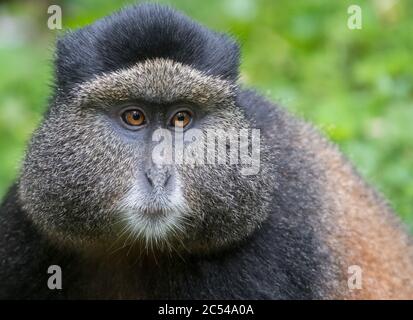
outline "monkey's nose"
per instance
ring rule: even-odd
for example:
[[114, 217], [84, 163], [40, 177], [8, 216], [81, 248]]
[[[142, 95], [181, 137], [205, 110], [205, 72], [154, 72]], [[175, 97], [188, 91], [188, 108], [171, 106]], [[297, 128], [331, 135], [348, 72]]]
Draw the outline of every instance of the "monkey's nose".
[[163, 167], [153, 167], [148, 169], [145, 174], [150, 186], [154, 189], [162, 188], [166, 186], [170, 177], [171, 176], [170, 171], [167, 167], [161, 166]]

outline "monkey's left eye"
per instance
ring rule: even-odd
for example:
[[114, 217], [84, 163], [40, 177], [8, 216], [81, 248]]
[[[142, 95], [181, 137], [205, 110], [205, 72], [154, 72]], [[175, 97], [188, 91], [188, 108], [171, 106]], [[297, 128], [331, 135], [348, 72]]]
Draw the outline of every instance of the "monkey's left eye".
[[141, 111], [137, 109], [132, 109], [134, 110], [129, 110], [125, 111], [122, 115], [122, 119], [127, 125], [136, 127], [139, 126], [143, 125], [145, 122], [145, 116], [142, 111]]
[[181, 128], [185, 128], [191, 121], [192, 117], [192, 115], [190, 112], [186, 111], [179, 111], [173, 116], [170, 122], [170, 126], [175, 127]]

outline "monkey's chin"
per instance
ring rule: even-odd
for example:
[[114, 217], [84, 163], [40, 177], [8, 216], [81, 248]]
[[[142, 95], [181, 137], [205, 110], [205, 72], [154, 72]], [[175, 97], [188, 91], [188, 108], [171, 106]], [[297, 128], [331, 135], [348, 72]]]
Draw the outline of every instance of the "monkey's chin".
[[155, 248], [161, 248], [169, 245], [174, 238], [178, 238], [184, 233], [185, 225], [185, 214], [182, 212], [164, 209], [147, 209], [142, 211], [128, 210], [121, 212], [123, 229], [120, 230], [119, 237], [125, 237], [126, 244], [132, 245], [138, 243], [143, 243], [146, 247]]

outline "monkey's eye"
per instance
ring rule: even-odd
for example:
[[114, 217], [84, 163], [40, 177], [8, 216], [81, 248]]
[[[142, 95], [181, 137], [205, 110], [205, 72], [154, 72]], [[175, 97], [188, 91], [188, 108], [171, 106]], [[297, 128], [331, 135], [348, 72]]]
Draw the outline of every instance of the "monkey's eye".
[[139, 126], [143, 125], [145, 122], [145, 116], [142, 111], [141, 111], [137, 109], [131, 109], [133, 110], [128, 110], [123, 113], [122, 115], [122, 119], [127, 125], [136, 127]]
[[190, 123], [192, 118], [192, 114], [187, 111], [178, 111], [172, 118], [170, 124], [170, 126], [180, 128], [184, 128]]

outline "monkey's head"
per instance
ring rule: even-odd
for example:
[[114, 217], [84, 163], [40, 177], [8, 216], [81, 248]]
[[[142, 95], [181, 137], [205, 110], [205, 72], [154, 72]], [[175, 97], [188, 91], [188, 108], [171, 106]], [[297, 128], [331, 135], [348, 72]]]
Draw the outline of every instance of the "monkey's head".
[[[100, 243], [108, 246], [141, 245], [165, 248], [172, 246], [195, 251], [221, 248], [244, 239], [254, 231], [267, 216], [269, 184], [265, 143], [253, 137], [253, 121], [246, 116], [237, 104], [238, 47], [231, 39], [208, 30], [169, 8], [152, 5], [131, 7], [65, 36], [58, 41], [56, 63], [56, 87], [54, 97], [41, 125], [33, 137], [25, 159], [19, 186], [20, 201], [34, 223], [45, 233], [58, 241], [77, 244]], [[254, 158], [252, 164], [259, 167], [248, 173], [250, 164], [242, 161], [257, 156], [257, 150], [259, 159]]]

